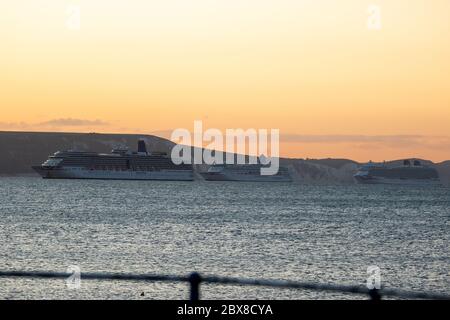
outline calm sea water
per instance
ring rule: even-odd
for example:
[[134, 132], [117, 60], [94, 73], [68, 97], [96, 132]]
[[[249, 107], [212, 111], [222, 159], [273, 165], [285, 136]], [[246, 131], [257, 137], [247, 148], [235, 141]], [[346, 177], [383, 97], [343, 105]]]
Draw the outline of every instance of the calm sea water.
[[[306, 186], [295, 184], [266, 184], [222, 182], [188, 182], [45, 180], [38, 178], [0, 178], [0, 269], [66, 271], [68, 265], [78, 265], [82, 271], [97, 271], [178, 274], [186, 274], [193, 271], [209, 274], [248, 277], [284, 279], [340, 284], [366, 284], [368, 266], [375, 265], [381, 268], [382, 286], [416, 290], [430, 290], [448, 293], [450, 286], [450, 189], [434, 188], [371, 186]], [[64, 280], [23, 280], [2, 278], [0, 282], [0, 299], [51, 299], [55, 298], [120, 299], [183, 299], [188, 297], [187, 284], [140, 283], [136, 282], [82, 281], [80, 289], [68, 290]], [[202, 285], [202, 299], [303, 299], [356, 298], [345, 295], [292, 290], [210, 285]]]

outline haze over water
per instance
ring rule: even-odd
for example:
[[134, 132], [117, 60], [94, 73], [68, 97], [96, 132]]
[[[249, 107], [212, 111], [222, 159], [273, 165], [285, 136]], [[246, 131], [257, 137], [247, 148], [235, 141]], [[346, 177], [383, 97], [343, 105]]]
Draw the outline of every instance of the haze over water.
[[[37, 178], [0, 178], [0, 268], [13, 270], [44, 270], [65, 272], [69, 265], [77, 265], [84, 271], [184, 274], [194, 271], [202, 273], [246, 277], [284, 279], [339, 284], [366, 284], [367, 266], [374, 265], [380, 266], [382, 287], [447, 292], [450, 284], [449, 268], [450, 260], [450, 197], [448, 188], [434, 188], [350, 185], [346, 186], [306, 186], [297, 184], [212, 182], [192, 182], [45, 180]], [[174, 284], [97, 281], [82, 281], [80, 290], [68, 290], [63, 280], [23, 280], [2, 278], [0, 282], [0, 299], [34, 298], [183, 299], [188, 297], [187, 284]], [[202, 285], [202, 298], [206, 299], [355, 298], [350, 296], [317, 292], [229, 286]]]

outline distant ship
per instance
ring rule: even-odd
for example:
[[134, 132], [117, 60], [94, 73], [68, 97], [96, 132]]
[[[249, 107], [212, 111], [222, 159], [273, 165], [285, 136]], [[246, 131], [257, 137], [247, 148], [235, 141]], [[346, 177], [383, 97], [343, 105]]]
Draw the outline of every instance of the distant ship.
[[44, 178], [53, 179], [100, 179], [123, 180], [173, 180], [190, 181], [194, 179], [192, 165], [183, 164], [179, 165], [174, 164], [171, 159], [167, 154], [158, 152], [148, 153], [144, 140], [138, 140], [138, 152], [133, 152], [126, 149], [116, 149], [109, 153], [103, 153], [72, 151], [59, 151], [52, 155], [41, 165], [31, 167], [36, 171]]
[[396, 184], [419, 185], [439, 185], [440, 181], [437, 170], [431, 167], [423, 165], [419, 160], [404, 160], [403, 165], [397, 166], [388, 166], [383, 163], [376, 163], [370, 162], [362, 166], [354, 176], [356, 182], [364, 184]]
[[222, 165], [217, 164], [210, 167], [207, 172], [200, 173], [204, 178], [205, 180], [212, 181], [232, 181], [255, 182], [291, 182], [292, 179], [286, 167], [280, 167], [278, 173], [274, 175], [261, 175], [261, 169], [265, 166], [261, 164], [245, 164], [241, 165], [221, 164]]

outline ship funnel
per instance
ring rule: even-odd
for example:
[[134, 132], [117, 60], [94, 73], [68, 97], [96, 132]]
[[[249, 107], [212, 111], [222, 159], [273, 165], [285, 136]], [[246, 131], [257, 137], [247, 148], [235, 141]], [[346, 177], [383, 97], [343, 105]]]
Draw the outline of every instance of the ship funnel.
[[146, 145], [144, 140], [143, 139], [139, 139], [141, 140], [138, 140], [138, 152], [141, 153], [147, 153]]
[[271, 159], [267, 157], [263, 154], [261, 154], [258, 158], [258, 162], [263, 165], [267, 165], [271, 163]]

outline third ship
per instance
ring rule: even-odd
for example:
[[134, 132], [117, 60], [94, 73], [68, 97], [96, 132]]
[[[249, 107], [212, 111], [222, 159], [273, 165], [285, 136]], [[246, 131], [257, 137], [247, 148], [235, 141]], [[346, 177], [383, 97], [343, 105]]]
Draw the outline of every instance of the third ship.
[[386, 184], [409, 185], [439, 185], [440, 181], [438, 173], [435, 168], [423, 164], [418, 160], [404, 160], [402, 165], [388, 165], [384, 163], [376, 163], [370, 162], [362, 166], [354, 176], [356, 182], [364, 184]]

